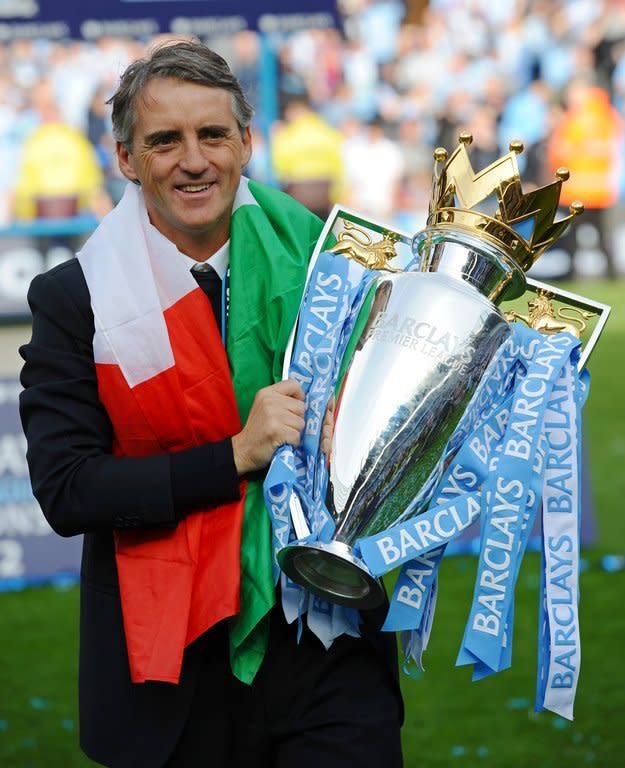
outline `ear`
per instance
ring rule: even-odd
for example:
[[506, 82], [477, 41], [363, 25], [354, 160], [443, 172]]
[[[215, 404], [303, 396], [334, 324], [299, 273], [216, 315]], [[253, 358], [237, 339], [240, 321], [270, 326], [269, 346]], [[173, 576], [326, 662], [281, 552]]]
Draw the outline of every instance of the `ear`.
[[134, 168], [133, 158], [126, 146], [119, 141], [116, 141], [116, 152], [118, 160], [119, 169], [124, 176], [131, 181], [138, 182], [138, 178]]
[[242, 154], [242, 167], [246, 166], [250, 159], [252, 154], [252, 141], [251, 132], [249, 126], [244, 129], [242, 136], [243, 149]]

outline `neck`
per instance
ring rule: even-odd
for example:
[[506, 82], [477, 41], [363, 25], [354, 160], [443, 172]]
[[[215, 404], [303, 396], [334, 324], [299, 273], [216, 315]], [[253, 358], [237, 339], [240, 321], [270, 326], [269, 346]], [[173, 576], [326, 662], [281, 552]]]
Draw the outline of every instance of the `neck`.
[[229, 236], [225, 235], [218, 238], [213, 238], [208, 241], [205, 239], [197, 242], [194, 240], [189, 241], [182, 238], [170, 238], [181, 252], [197, 262], [204, 262], [220, 250], [227, 241]]

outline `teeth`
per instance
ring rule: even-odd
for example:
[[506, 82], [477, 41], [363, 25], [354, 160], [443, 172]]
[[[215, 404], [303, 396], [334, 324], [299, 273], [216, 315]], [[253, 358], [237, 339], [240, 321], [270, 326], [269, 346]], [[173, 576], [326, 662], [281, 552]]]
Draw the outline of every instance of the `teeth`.
[[210, 185], [208, 184], [204, 184], [200, 185], [189, 185], [181, 186], [180, 189], [185, 192], [199, 192], [204, 191], [208, 189]]

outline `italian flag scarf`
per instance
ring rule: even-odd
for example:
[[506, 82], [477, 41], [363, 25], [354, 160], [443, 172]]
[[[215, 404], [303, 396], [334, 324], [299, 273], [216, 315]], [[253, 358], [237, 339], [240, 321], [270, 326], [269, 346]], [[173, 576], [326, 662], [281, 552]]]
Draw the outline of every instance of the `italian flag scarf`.
[[[225, 350], [207, 298], [183, 262], [175, 247], [150, 224], [141, 191], [130, 183], [119, 205], [101, 222], [78, 256], [90, 293], [95, 322], [94, 351], [99, 393], [114, 428], [114, 451], [117, 455], [138, 456], [176, 451], [236, 434], [247, 418], [256, 391], [281, 379], [284, 350], [299, 307], [310, 257], [323, 223], [294, 200], [278, 191], [242, 178], [234, 203], [230, 243], [230, 303]], [[268, 636], [267, 615], [275, 601], [271, 561], [270, 524], [263, 500], [261, 479], [241, 484], [241, 501], [191, 513], [173, 529], [116, 530], [116, 557], [132, 682], [151, 680], [178, 682], [185, 647], [217, 622], [228, 617], [232, 672], [245, 683], [251, 683], [263, 658]]]

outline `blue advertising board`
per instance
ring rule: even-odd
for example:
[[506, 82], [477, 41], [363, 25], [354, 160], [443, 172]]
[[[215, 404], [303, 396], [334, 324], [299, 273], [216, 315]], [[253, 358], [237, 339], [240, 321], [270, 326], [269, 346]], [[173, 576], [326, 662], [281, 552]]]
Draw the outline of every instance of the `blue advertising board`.
[[191, 34], [201, 38], [233, 33], [245, 29], [253, 29], [264, 33], [291, 32], [300, 29], [324, 28], [338, 24], [338, 14], [335, 0], [268, 0], [259, 3], [252, 0], [90, 0], [86, 3], [78, 3], [73, 0], [56, 0], [52, 3], [41, 0], [4, 0], [0, 5], [0, 41], [41, 37], [51, 39], [73, 38], [96, 39], [105, 36], [149, 37], [157, 34], [170, 33], [184, 35]]
[[26, 460], [26, 444], [18, 414], [18, 398], [20, 387], [18, 380], [14, 378], [0, 378], [0, 590], [20, 588], [29, 584], [52, 581], [56, 578], [76, 577], [79, 571], [82, 537], [62, 538], [52, 531], [32, 493]]
[[95, 217], [88, 215], [65, 219], [36, 220], [31, 222], [17, 223], [9, 227], [0, 228], [0, 324], [4, 322], [30, 322], [30, 313], [27, 302], [27, 293], [30, 283], [35, 276], [74, 256], [81, 246], [97, 225]]

